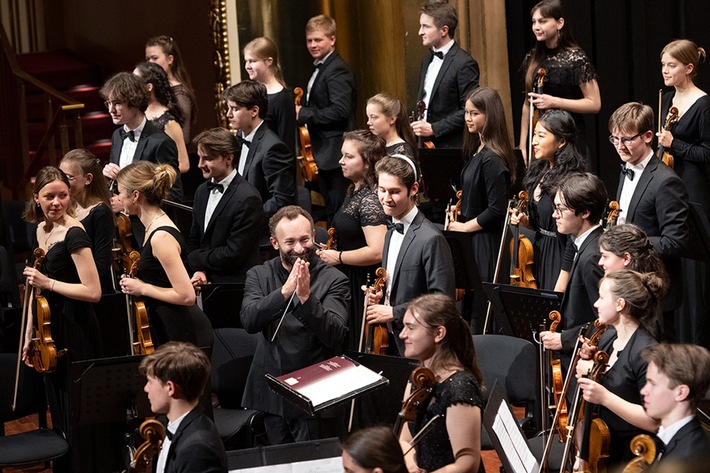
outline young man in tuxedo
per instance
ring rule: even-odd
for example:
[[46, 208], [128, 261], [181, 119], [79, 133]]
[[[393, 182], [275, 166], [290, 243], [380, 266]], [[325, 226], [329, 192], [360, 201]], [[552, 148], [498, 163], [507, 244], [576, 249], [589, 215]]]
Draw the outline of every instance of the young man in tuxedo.
[[633, 102], [622, 105], [609, 118], [610, 141], [614, 146], [622, 161], [620, 177], [616, 198], [620, 206], [617, 224], [634, 223], [645, 231], [656, 252], [661, 256], [668, 271], [671, 284], [667, 295], [662, 302], [663, 318], [662, 334], [665, 341], [672, 341], [675, 333], [673, 310], [678, 308], [683, 299], [681, 256], [686, 250], [689, 235], [687, 223], [688, 213], [688, 194], [683, 182], [674, 171], [664, 164], [656, 157], [652, 148], [655, 127], [653, 110], [648, 105]]
[[263, 202], [264, 217], [268, 219], [284, 206], [294, 204], [296, 199], [295, 158], [289, 148], [264, 122], [268, 109], [268, 99], [266, 87], [257, 81], [247, 80], [230, 87], [223, 93], [228, 106], [227, 118], [241, 145], [237, 169], [239, 174], [257, 189]]
[[396, 346], [400, 355], [404, 356], [404, 341], [398, 337], [403, 327], [403, 317], [409, 302], [420, 295], [431, 293], [440, 293], [455, 297], [454, 264], [450, 249], [442, 233], [416, 207], [416, 198], [419, 188], [419, 172], [414, 162], [406, 156], [397, 154], [383, 158], [375, 165], [378, 176], [378, 196], [386, 214], [392, 218], [393, 224], [386, 234], [383, 250], [382, 264], [387, 272], [387, 282], [383, 301], [381, 295], [371, 295], [366, 315], [368, 323], [386, 323], [394, 341], [389, 347]]
[[320, 190], [326, 202], [326, 212], [330, 221], [342, 204], [350, 181], [343, 176], [339, 163], [343, 141], [343, 133], [355, 129], [354, 111], [356, 94], [355, 78], [349, 66], [335, 50], [336, 34], [336, 24], [333, 18], [323, 15], [319, 15], [310, 19], [306, 26], [306, 40], [308, 50], [314, 60], [315, 67], [307, 86], [305, 105], [296, 107], [298, 126], [307, 126], [310, 135], [312, 148], [318, 169], [318, 182]]
[[419, 35], [422, 39], [422, 44], [430, 49], [422, 60], [419, 85], [418, 99], [427, 105], [424, 120], [412, 122], [412, 126], [415, 134], [427, 140], [431, 140], [436, 147], [462, 148], [465, 100], [468, 93], [479, 85], [479, 68], [477, 62], [465, 51], [460, 48], [453, 39], [458, 22], [456, 9], [448, 3], [427, 3], [420, 8], [420, 24]]
[[148, 377], [144, 390], [148, 395], [152, 412], [166, 415], [168, 421], [166, 433], [157, 462], [156, 473], [174, 473], [191, 471], [209, 473], [227, 473], [227, 460], [225, 450], [218, 432], [213, 422], [205, 413], [203, 407], [199, 405], [199, 400], [206, 386], [210, 371], [210, 361], [200, 349], [190, 343], [180, 342], [170, 342], [160, 346], [157, 350], [143, 358], [139, 366], [140, 373]]
[[648, 363], [645, 386], [640, 391], [644, 401], [644, 408], [649, 416], [660, 421], [660, 427], [657, 435], [661, 451], [656, 460], [664, 467], [681, 466], [705, 465], [710, 455], [710, 440], [707, 433], [696, 416], [698, 404], [705, 396], [710, 384], [710, 352], [702, 346], [686, 344], [658, 344], [645, 349], [642, 356]]
[[234, 158], [240, 150], [236, 138], [225, 128], [213, 128], [202, 132], [192, 141], [196, 142], [199, 159], [198, 167], [207, 181], [198, 187], [195, 194], [192, 225], [188, 242], [188, 265], [193, 272], [192, 281], [195, 286], [208, 283], [243, 283], [248, 269], [258, 263], [259, 237], [263, 222], [262, 202], [258, 191], [237, 172], [234, 166]]

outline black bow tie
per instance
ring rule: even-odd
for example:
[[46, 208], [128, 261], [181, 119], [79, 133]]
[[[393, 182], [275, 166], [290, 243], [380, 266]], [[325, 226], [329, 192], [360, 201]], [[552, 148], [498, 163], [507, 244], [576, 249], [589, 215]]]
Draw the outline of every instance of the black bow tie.
[[250, 146], [251, 142], [240, 135], [237, 135], [237, 138], [239, 142], [248, 147]]
[[168, 439], [172, 441], [173, 437], [175, 434], [172, 432], [167, 428], [165, 428], [165, 434]]
[[122, 127], [120, 130], [120, 136], [122, 141], [126, 139], [127, 138], [131, 141], [135, 141], [135, 137], [134, 132], [133, 130], [129, 131], [125, 131]]
[[390, 222], [388, 223], [388, 227], [389, 229], [393, 229], [396, 231], [401, 234], [404, 234], [404, 224], [400, 222], [398, 223], [394, 223]]
[[635, 171], [633, 169], [627, 168], [623, 163], [621, 166], [621, 173], [627, 177], [631, 181], [633, 181], [635, 175]]
[[443, 60], [444, 56], [444, 53], [441, 51], [436, 51], [438, 52], [433, 52], [433, 55]]
[[208, 181], [207, 184], [208, 191], [218, 190], [221, 194], [222, 193], [224, 192], [224, 188], [223, 184], [219, 184], [212, 181]]

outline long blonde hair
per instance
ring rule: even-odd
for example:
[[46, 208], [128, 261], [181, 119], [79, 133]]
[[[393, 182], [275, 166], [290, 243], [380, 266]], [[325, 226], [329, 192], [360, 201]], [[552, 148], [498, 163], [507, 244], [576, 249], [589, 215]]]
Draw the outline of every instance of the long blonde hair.
[[276, 80], [284, 87], [286, 86], [281, 65], [280, 66], [278, 49], [275, 43], [268, 37], [258, 37], [246, 44], [243, 50], [245, 54], [248, 51], [252, 53], [257, 59], [262, 60], [272, 59], [272, 63], [270, 67]]

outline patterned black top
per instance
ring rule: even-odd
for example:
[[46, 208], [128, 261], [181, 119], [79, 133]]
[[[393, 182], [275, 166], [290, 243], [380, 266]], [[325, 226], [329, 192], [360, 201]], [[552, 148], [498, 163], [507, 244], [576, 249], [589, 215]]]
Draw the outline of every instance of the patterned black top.
[[339, 250], [344, 251], [358, 249], [367, 245], [362, 227], [382, 225], [386, 225], [387, 218], [377, 197], [375, 190], [367, 186], [363, 186], [347, 196], [342, 206], [336, 214], [333, 221], [337, 236], [337, 246]]
[[404, 141], [385, 147], [388, 155], [398, 154], [402, 154], [411, 158], [415, 158], [416, 157], [413, 147], [408, 143]]
[[176, 121], [176, 119], [170, 111], [166, 111], [160, 116], [154, 119], [151, 119], [150, 122], [157, 128], [162, 131], [164, 131], [166, 126], [169, 121]]
[[479, 384], [469, 371], [458, 371], [435, 386], [431, 401], [426, 409], [420, 410], [415, 421], [409, 423], [410, 432], [414, 435], [431, 419], [436, 415], [443, 416], [435, 424], [433, 428], [420, 442], [416, 447], [417, 464], [419, 468], [431, 472], [454, 462], [455, 459], [446, 426], [446, 414], [449, 407], [459, 404], [464, 404], [483, 408], [484, 401]]

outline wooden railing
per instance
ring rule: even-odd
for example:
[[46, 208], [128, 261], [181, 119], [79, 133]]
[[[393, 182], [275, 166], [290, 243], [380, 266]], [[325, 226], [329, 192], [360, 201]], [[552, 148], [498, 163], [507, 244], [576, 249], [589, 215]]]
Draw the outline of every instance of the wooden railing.
[[[18, 67], [14, 52], [5, 34], [4, 29], [0, 27], [0, 38], [2, 49], [0, 53], [0, 95], [3, 99], [3, 105], [0, 109], [0, 180], [6, 188], [10, 190], [13, 199], [23, 200], [28, 197], [25, 191], [31, 179], [42, 166], [44, 154], [48, 154], [49, 165], [57, 165], [57, 151], [62, 156], [72, 148], [83, 147], [83, 137], [81, 121], [81, 111], [84, 105], [23, 71]], [[26, 91], [28, 86], [40, 90], [43, 97], [46, 127], [40, 143], [36, 149], [30, 150], [28, 134]], [[71, 142], [69, 129], [72, 124], [73, 136]]]

